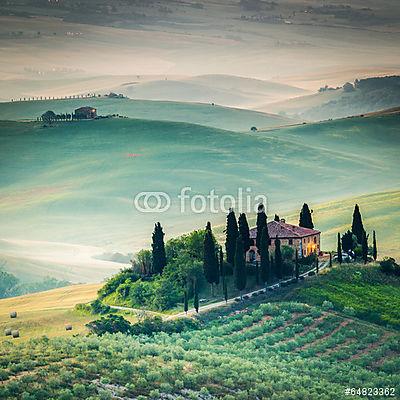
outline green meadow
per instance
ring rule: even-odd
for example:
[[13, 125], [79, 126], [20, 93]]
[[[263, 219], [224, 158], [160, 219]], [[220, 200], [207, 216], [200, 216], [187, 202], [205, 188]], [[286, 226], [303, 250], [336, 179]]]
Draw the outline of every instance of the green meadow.
[[[201, 194], [206, 195], [214, 188], [217, 195], [237, 195], [239, 188], [250, 188], [252, 207], [256, 205], [254, 195], [263, 194], [268, 197], [267, 212], [283, 214], [289, 210], [298, 210], [305, 201], [312, 206], [340, 199], [351, 199], [331, 206], [326, 204], [315, 211], [316, 226], [327, 235], [327, 247], [334, 247], [334, 233], [350, 222], [353, 204], [366, 193], [385, 192], [399, 188], [398, 156], [399, 137], [398, 133], [399, 115], [365, 118], [354, 118], [253, 133], [241, 133], [179, 122], [153, 121], [134, 119], [109, 119], [56, 124], [47, 128], [36, 122], [0, 122], [1, 171], [0, 180], [2, 239], [14, 238], [13, 246], [23, 246], [26, 260], [31, 258], [41, 262], [50, 262], [68, 270], [68, 254], [61, 260], [42, 253], [49, 241], [99, 247], [99, 251], [135, 251], [149, 244], [154, 222], [160, 220], [168, 238], [203, 226], [208, 219], [215, 225], [224, 224], [225, 212], [212, 213], [208, 207], [203, 214], [190, 212], [190, 200], [185, 200], [183, 212], [178, 195], [183, 187], [190, 187], [189, 195]], [[367, 221], [367, 229], [376, 229], [381, 247], [392, 254], [398, 253], [398, 224], [393, 223], [388, 230], [386, 221], [398, 221], [398, 196], [383, 193], [375, 208], [366, 197], [361, 210], [375, 218]], [[171, 198], [171, 208], [165, 213], [142, 213], [132, 205], [136, 194], [144, 191], [166, 192]], [[0, 241], [0, 254], [5, 254], [6, 268], [9, 243]], [[99, 280], [107, 276], [102, 266], [99, 270]], [[86, 281], [77, 274], [73, 282]], [[21, 260], [20, 271], [24, 268]]]

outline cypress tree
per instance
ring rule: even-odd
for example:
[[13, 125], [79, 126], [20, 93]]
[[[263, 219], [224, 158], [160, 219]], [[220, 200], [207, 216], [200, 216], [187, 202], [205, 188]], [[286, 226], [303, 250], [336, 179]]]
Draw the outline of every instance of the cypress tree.
[[377, 248], [376, 237], [376, 233], [374, 229], [373, 232], [373, 246], [372, 255], [375, 262], [377, 259]]
[[223, 255], [222, 246], [220, 246], [219, 249], [219, 268], [220, 274], [222, 281], [222, 286], [224, 298], [227, 303], [228, 297], [227, 287], [226, 278], [225, 267], [223, 261]]
[[229, 264], [234, 265], [236, 246], [236, 242], [239, 235], [238, 231], [238, 227], [234, 211], [230, 208], [227, 218], [227, 226], [225, 231], [226, 235], [225, 250], [226, 248], [226, 259]]
[[243, 289], [245, 289], [247, 280], [245, 260], [244, 256], [243, 247], [243, 241], [241, 236], [239, 235], [236, 242], [236, 248], [234, 266], [234, 279], [235, 287], [239, 290], [240, 294]]
[[316, 257], [316, 261], [315, 259], [316, 267], [316, 274], [320, 273], [319, 272], [319, 260], [317, 255]]
[[154, 230], [152, 236], [152, 249], [153, 271], [158, 274], [162, 274], [163, 270], [167, 263], [165, 250], [164, 239], [164, 234], [160, 222], [156, 222]]
[[280, 241], [278, 237], [276, 237], [275, 242], [275, 274], [279, 280], [283, 278], [283, 261], [280, 244]]
[[275, 263], [274, 258], [271, 254], [270, 261], [270, 268], [272, 276], [276, 275], [275, 274]]
[[[267, 217], [265, 213], [265, 208], [263, 204], [259, 204], [258, 209], [256, 225], [257, 229], [256, 241], [256, 245], [258, 250], [258, 253], [260, 253], [260, 249], [261, 237], [263, 230], [264, 227], [267, 227]], [[268, 237], [268, 228], [267, 231], [266, 232]]]
[[302, 208], [300, 212], [299, 225], [301, 227], [312, 229], [314, 228], [314, 226], [311, 215], [312, 211], [310, 211], [308, 204], [304, 203]]
[[362, 245], [364, 230], [361, 213], [360, 212], [358, 204], [356, 204], [354, 209], [353, 216], [352, 225], [352, 229], [351, 229], [353, 233], [357, 238], [358, 244]]
[[261, 238], [260, 246], [261, 246], [260, 256], [261, 268], [261, 278], [263, 283], [268, 284], [272, 282], [271, 264], [270, 262], [268, 246], [269, 242], [268, 243], [267, 228], [264, 227]]
[[341, 242], [340, 233], [338, 233], [337, 240], [337, 257], [339, 264], [342, 264], [343, 261], [342, 254]]
[[197, 281], [195, 279], [194, 284], [194, 307], [197, 314], [199, 311], [199, 297], [197, 285]]
[[205, 277], [207, 281], [211, 286], [215, 283], [219, 282], [218, 265], [217, 257], [216, 256], [216, 252], [215, 241], [212, 233], [211, 226], [210, 222], [208, 222], [206, 228], [204, 238], [204, 248], [203, 269]]
[[329, 268], [332, 268], [332, 252], [329, 252]]
[[300, 281], [299, 280], [299, 267], [298, 256], [298, 252], [296, 248], [295, 255], [295, 274], [296, 282]]
[[260, 276], [259, 269], [259, 265], [258, 261], [256, 261], [255, 266], [255, 282], [257, 286], [258, 286], [260, 282], [259, 280]]
[[368, 236], [364, 230], [363, 234], [362, 243], [362, 257], [365, 265], [367, 263], [368, 259], [368, 240], [369, 234]]
[[280, 219], [279, 215], [275, 214], [274, 219], [274, 221], [279, 222], [280, 220]]
[[245, 213], [241, 213], [238, 220], [238, 225], [239, 233], [242, 237], [244, 248], [244, 253], [245, 253], [250, 249], [251, 243], [249, 226], [247, 220], [246, 215]]
[[184, 295], [184, 311], [187, 315], [188, 309], [188, 294], [186, 289], [185, 288]]

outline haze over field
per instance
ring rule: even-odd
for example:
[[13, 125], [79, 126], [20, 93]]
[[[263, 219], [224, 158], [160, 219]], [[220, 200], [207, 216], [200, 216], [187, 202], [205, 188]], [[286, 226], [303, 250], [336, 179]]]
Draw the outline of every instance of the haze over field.
[[[166, 78], [175, 81], [172, 100], [194, 99], [199, 102], [204, 95], [198, 92], [199, 79], [191, 80], [194, 76], [212, 74], [247, 77], [277, 82], [313, 91], [326, 84], [335, 87], [355, 78], [398, 73], [400, 63], [399, 34], [399, 3], [391, 0], [371, 1], [353, 0], [346, 6], [335, 0], [322, 5], [319, 1], [264, 2], [227, 0], [190, 2], [176, 1], [106, 3], [102, 1], [80, 2], [78, 6], [71, 0], [56, 2], [40, 2], [21, 0], [0, 5], [0, 44], [3, 55], [0, 62], [1, 97], [5, 100], [27, 96], [66, 95], [105, 90], [136, 82], [142, 86], [136, 95], [165, 100]], [[238, 100], [230, 99], [228, 105], [264, 104], [274, 100], [267, 95], [264, 102], [252, 93], [237, 93]], [[219, 85], [215, 85], [211, 98], [221, 94]], [[134, 96], [136, 91], [128, 85], [124, 87]], [[179, 92], [183, 85], [185, 93]], [[234, 89], [231, 96], [237, 96]]]
[[[374, 193], [378, 209], [397, 218], [398, 197], [390, 194], [399, 189], [398, 159], [399, 113], [321, 123], [317, 122], [400, 107], [400, 77], [377, 81], [363, 78], [400, 74], [400, 4], [396, 1], [351, 0], [344, 4], [340, 1], [297, 0], [273, 2], [257, 0], [175, 1], [160, 0], [84, 1], [67, 0], [53, 1], [17, 0], [0, 4], [0, 144], [0, 267], [14, 272], [21, 279], [30, 280], [49, 275], [75, 282], [99, 281], [119, 269], [122, 264], [98, 258], [103, 253], [132, 252], [149, 245], [154, 221], [161, 219], [169, 237], [203, 226], [208, 217], [216, 224], [224, 223], [225, 214], [178, 212], [178, 195], [184, 186], [192, 187], [191, 195], [208, 193], [214, 188], [218, 194], [236, 195], [239, 188], [251, 188], [253, 194], [267, 194], [270, 212], [293, 212], [305, 201], [315, 204], [329, 202], [335, 210], [339, 203]], [[56, 124], [47, 128], [35, 120], [50, 109], [58, 114], [71, 113], [80, 106], [95, 107], [99, 115], [117, 114], [129, 118], [119, 118]], [[133, 207], [134, 195], [144, 190], [165, 192], [172, 197], [172, 208], [165, 214], [136, 213]], [[335, 221], [325, 218], [326, 246], [333, 246], [333, 229], [343, 226], [344, 210]], [[387, 254], [399, 254], [376, 219], [378, 212], [369, 209], [379, 234], [384, 235]], [[112, 91], [130, 98], [117, 99], [103, 96]], [[352, 90], [343, 86], [357, 79], [363, 82]], [[391, 200], [387, 210], [379, 196]]]

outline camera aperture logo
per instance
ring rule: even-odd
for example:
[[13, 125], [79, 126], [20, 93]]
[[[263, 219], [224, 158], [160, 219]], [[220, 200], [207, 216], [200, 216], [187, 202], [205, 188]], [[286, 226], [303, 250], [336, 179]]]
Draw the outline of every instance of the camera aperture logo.
[[232, 208], [242, 212], [257, 212], [260, 203], [267, 207], [267, 197], [262, 194], [254, 194], [250, 187], [243, 188], [239, 187], [235, 194], [219, 194], [216, 189], [212, 189], [206, 194], [193, 193], [191, 186], [185, 186], [176, 194], [176, 198], [172, 198], [170, 194], [160, 191], [145, 191], [135, 194], [133, 201], [133, 205], [136, 210], [142, 213], [161, 213], [166, 212], [171, 208], [172, 204], [178, 203], [180, 213], [185, 213], [190, 212], [196, 214], [206, 213], [216, 214], [221, 212], [226, 213]]

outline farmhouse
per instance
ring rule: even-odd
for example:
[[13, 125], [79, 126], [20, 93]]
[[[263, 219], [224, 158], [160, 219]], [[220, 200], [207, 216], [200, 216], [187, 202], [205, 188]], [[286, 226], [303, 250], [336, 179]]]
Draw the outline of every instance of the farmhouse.
[[[313, 253], [320, 253], [320, 231], [312, 229], [297, 226], [286, 223], [284, 219], [279, 220], [281, 221], [272, 221], [267, 224], [270, 239], [269, 243], [270, 245], [270, 251], [275, 251], [275, 238], [279, 238], [282, 246], [286, 245], [294, 248], [298, 252], [299, 256], [307, 256]], [[250, 236], [252, 244], [246, 255], [246, 261], [249, 262], [259, 261], [260, 258], [257, 249], [256, 245], [257, 227], [250, 229]]]
[[96, 108], [85, 106], [86, 107], [81, 107], [75, 110], [74, 114], [76, 119], [92, 119], [97, 117], [97, 112]]

